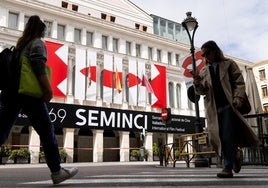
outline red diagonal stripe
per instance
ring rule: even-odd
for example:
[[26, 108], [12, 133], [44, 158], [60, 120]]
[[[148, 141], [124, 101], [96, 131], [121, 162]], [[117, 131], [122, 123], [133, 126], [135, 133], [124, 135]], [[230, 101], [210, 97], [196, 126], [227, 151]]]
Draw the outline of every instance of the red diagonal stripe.
[[66, 79], [67, 75], [67, 63], [65, 64], [55, 53], [59, 48], [63, 46], [63, 44], [56, 43], [48, 41], [45, 41], [45, 42], [47, 49], [48, 57], [47, 64], [52, 70], [51, 83], [53, 91], [53, 95], [59, 97], [64, 97], [66, 96], [65, 93], [64, 93], [58, 89], [58, 85], [64, 80]]

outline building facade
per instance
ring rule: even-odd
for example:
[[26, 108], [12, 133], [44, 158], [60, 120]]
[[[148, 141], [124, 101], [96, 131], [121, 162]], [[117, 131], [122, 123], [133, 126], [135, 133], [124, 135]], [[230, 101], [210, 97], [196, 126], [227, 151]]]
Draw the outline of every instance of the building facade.
[[[153, 160], [153, 144], [160, 145], [166, 142], [171, 143], [178, 141], [179, 135], [194, 132], [193, 123], [195, 114], [194, 105], [188, 100], [185, 82], [184, 70], [178, 61], [189, 54], [190, 48], [186, 35], [179, 23], [173, 22], [145, 12], [128, 0], [102, 0], [98, 1], [88, 0], [67, 1], [55, 0], [2, 0], [0, 10], [0, 50], [15, 45], [17, 40], [21, 35], [25, 25], [30, 16], [37, 13], [47, 26], [45, 40], [48, 51], [48, 64], [52, 69], [52, 84], [54, 97], [49, 107], [51, 118], [54, 123], [59, 146], [64, 148], [68, 154], [67, 162], [129, 161], [130, 150], [145, 146], [149, 153], [148, 160]], [[23, 113], [20, 115], [6, 143], [8, 145], [27, 145], [31, 152], [31, 163], [38, 162], [38, 152], [42, 149], [38, 136]], [[171, 108], [172, 114], [172, 121], [169, 128], [162, 122], [160, 112], [165, 107]], [[245, 76], [245, 66], [251, 66], [250, 62], [232, 57], [239, 65]], [[201, 97], [200, 104], [200, 115], [204, 117], [203, 101]], [[141, 135], [146, 137], [141, 141]]]
[[261, 100], [263, 110], [266, 114], [268, 111], [268, 94], [267, 83], [268, 77], [267, 79], [268, 64], [268, 60], [265, 60], [260, 62], [254, 63], [253, 71], [255, 76], [255, 78], [258, 88], [258, 90]]

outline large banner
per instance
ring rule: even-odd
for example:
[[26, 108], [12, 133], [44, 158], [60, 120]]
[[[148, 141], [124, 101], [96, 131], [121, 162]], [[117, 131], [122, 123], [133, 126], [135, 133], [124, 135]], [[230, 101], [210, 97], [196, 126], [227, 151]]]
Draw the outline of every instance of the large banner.
[[[167, 125], [163, 122], [161, 117], [161, 113], [156, 113], [137, 111], [123, 110], [117, 109], [88, 106], [68, 104], [56, 103], [49, 103], [48, 106], [51, 119], [55, 126], [55, 127], [66, 128], [99, 129], [103, 130], [126, 131], [136, 131], [141, 132], [144, 127], [146, 131], [151, 132], [183, 133], [186, 134], [195, 133], [195, 120], [196, 118], [192, 116], [174, 115], [171, 116], [171, 122]], [[19, 114], [16, 125], [31, 125], [28, 121], [27, 116], [23, 114]], [[201, 117], [201, 122], [204, 127], [205, 124], [205, 119]]]
[[[167, 99], [166, 95], [167, 91], [166, 84], [166, 67], [164, 66], [159, 65], [155, 64], [152, 64], [151, 67], [151, 85], [154, 91], [153, 95], [152, 96], [152, 107], [157, 108], [166, 108], [167, 106]], [[160, 83], [162, 84], [159, 84]]]
[[51, 83], [53, 91], [53, 96], [62, 97], [66, 97], [67, 91], [67, 79], [68, 59], [68, 46], [63, 44], [47, 41], [45, 41], [45, 42], [47, 49], [48, 57], [47, 62], [47, 66], [51, 67], [52, 71], [51, 79]]

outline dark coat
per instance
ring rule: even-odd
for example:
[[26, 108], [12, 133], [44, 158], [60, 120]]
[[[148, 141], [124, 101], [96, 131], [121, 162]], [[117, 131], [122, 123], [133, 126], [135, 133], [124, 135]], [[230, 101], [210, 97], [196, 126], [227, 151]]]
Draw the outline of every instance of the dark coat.
[[[234, 98], [238, 97], [242, 98], [245, 92], [245, 83], [243, 77], [239, 68], [235, 62], [230, 59], [224, 60], [226, 61], [219, 62], [219, 75], [223, 90], [229, 103], [238, 117], [239, 118], [239, 122], [235, 124], [238, 130], [235, 136], [235, 144], [240, 147], [246, 147], [257, 146], [261, 143], [257, 137], [250, 127], [248, 123], [242, 115], [238, 111], [233, 105]], [[220, 155], [221, 153], [221, 144], [219, 136], [219, 129], [217, 112], [215, 103], [212, 83], [208, 64], [200, 71], [201, 83], [197, 85], [195, 85], [196, 93], [200, 95], [204, 95], [204, 99], [205, 113], [207, 121], [207, 125], [209, 136], [210, 142], [216, 152]], [[234, 87], [231, 87], [229, 74], [231, 74]]]

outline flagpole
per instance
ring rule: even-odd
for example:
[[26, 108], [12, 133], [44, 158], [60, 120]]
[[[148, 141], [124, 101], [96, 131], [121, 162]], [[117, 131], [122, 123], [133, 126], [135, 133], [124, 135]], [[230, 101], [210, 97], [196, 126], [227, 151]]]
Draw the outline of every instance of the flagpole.
[[115, 80], [114, 67], [114, 56], [113, 54], [113, 59], [112, 64], [113, 62], [112, 67], [112, 104], [114, 104], [114, 88], [115, 82], [114, 84]]
[[136, 60], [136, 73], [137, 73], [136, 77], [136, 81], [137, 85], [136, 83], [137, 87], [137, 108], [139, 104], [139, 90], [138, 77], [139, 79], [138, 73], [139, 75], [138, 66], [138, 60]]
[[87, 53], [88, 53], [86, 49], [86, 55], [85, 59], [86, 63], [85, 61], [86, 66], [86, 73], [87, 76], [85, 78], [85, 95], [84, 93], [85, 97], [84, 95], [85, 99], [86, 101], [87, 99], [87, 92], [88, 82], [88, 78], [90, 71], [88, 70], [89, 68], [87, 68], [88, 66], [89, 67], [88, 64]]

